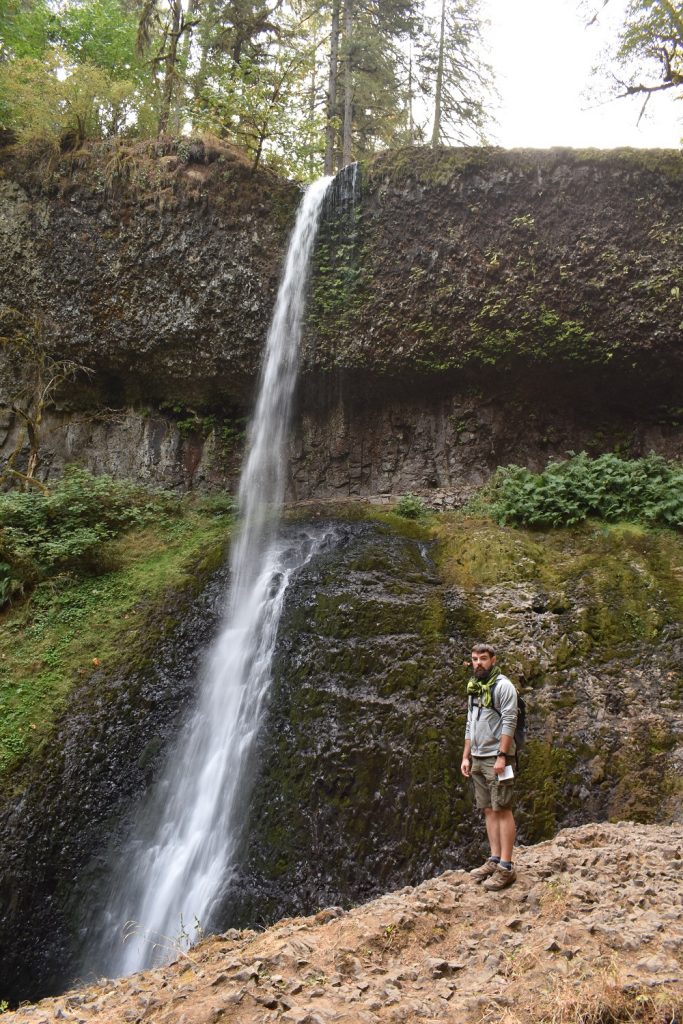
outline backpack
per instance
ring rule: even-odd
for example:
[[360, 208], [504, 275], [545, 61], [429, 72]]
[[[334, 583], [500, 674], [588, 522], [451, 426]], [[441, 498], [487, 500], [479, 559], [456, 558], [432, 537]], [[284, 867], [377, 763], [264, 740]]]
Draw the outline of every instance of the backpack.
[[[516, 750], [515, 758], [516, 756], [517, 766], [519, 762], [519, 754], [525, 744], [526, 738], [526, 702], [517, 690], [517, 717], [514, 735]], [[495, 680], [491, 687], [491, 710], [495, 711], [502, 718], [501, 712], [495, 705], [495, 695], [496, 684]]]

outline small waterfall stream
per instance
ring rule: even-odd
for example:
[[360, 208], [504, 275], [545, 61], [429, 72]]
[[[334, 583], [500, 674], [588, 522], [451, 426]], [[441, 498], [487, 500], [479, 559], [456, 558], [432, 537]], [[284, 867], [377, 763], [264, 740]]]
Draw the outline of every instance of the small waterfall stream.
[[207, 930], [233, 875], [242, 819], [249, 799], [250, 756], [270, 683], [272, 659], [280, 614], [289, 578], [329, 541], [329, 533], [301, 530], [285, 538], [276, 536], [284, 493], [286, 465], [285, 451], [296, 373], [307, 280], [321, 207], [330, 179], [321, 179], [306, 190], [291, 238], [263, 360], [259, 390], [239, 492], [241, 526], [231, 554], [231, 587], [226, 622], [207, 660], [196, 707], [169, 756], [165, 773], [138, 813], [137, 826], [118, 863], [103, 924], [97, 968], [111, 975], [127, 974], [167, 959], [175, 944], [188, 945], [196, 923]]

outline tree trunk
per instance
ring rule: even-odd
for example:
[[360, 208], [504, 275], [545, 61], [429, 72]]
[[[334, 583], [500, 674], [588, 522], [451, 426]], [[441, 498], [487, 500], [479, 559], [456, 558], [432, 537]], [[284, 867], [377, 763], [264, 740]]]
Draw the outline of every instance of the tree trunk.
[[164, 79], [162, 97], [162, 103], [159, 118], [158, 135], [163, 134], [167, 131], [174, 94], [177, 76], [178, 48], [179, 40], [183, 30], [182, 17], [182, 0], [171, 0], [170, 8], [171, 12], [171, 25], [168, 33], [167, 48], [164, 60]]
[[[199, 0], [189, 0], [185, 20], [185, 24], [182, 30], [182, 41], [179, 41], [178, 50], [178, 58], [177, 65], [184, 80], [186, 80], [192, 41], [193, 29], [196, 25], [195, 16], [197, 12], [198, 4]], [[173, 130], [176, 135], [180, 135], [182, 126], [180, 123], [180, 111], [177, 109], [173, 121]]]
[[434, 121], [431, 144], [433, 148], [438, 148], [441, 132], [442, 103], [444, 68], [445, 34], [446, 22], [446, 0], [442, 0], [441, 5], [441, 18], [439, 44], [437, 68], [435, 92], [435, 106]]
[[334, 172], [334, 163], [336, 135], [336, 127], [335, 123], [337, 110], [337, 75], [339, 35], [340, 0], [333, 0], [332, 12], [330, 48], [330, 64], [328, 86], [327, 109], [326, 144], [324, 167], [324, 174], [329, 175]]
[[[311, 127], [315, 124], [316, 114], [317, 88], [316, 71], [314, 63], [311, 72], [311, 78], [309, 96], [309, 119]], [[308, 159], [309, 168], [313, 176], [316, 168], [317, 156], [315, 152], [311, 149]]]
[[344, 81], [344, 107], [342, 153], [342, 167], [352, 163], [353, 82], [352, 77], [352, 48], [353, 26], [353, 0], [345, 0], [344, 7], [345, 60]]
[[408, 102], [409, 124], [409, 145], [413, 147], [415, 140], [414, 122], [413, 113], [413, 70], [412, 41], [409, 45], [408, 89]]

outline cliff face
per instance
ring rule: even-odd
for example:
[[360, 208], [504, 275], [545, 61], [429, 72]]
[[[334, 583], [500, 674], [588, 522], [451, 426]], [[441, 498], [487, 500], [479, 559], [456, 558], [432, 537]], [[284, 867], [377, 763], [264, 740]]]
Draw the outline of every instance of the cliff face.
[[[680, 400], [675, 381], [681, 370], [683, 157], [673, 152], [406, 150], [341, 175], [327, 205], [314, 264], [289, 494], [297, 498], [428, 491], [452, 496], [475, 485], [502, 461], [539, 465], [570, 448], [675, 455], [681, 451]], [[288, 232], [299, 190], [267, 176], [252, 178], [236, 153], [213, 144], [183, 141], [160, 148], [86, 151], [38, 181], [17, 159], [5, 156], [0, 183], [0, 302], [20, 311], [31, 329], [38, 320], [50, 349], [96, 371], [66, 391], [44, 422], [43, 474], [57, 473], [67, 460], [180, 488], [231, 486]], [[13, 389], [4, 373], [3, 453], [19, 441], [18, 427], [7, 408]]]
[[184, 141], [172, 145], [106, 146], [82, 151], [39, 177], [22, 162], [4, 161], [0, 189], [0, 231], [3, 241], [0, 274], [0, 301], [28, 316], [29, 331], [34, 317], [39, 317], [51, 350], [95, 370], [85, 406], [151, 404], [163, 402], [208, 408], [217, 401], [234, 404], [249, 395], [278, 281], [281, 254], [299, 197], [299, 189], [270, 175], [251, 176], [247, 161], [229, 147]]
[[[466, 706], [464, 660], [474, 639], [485, 636], [501, 648], [501, 664], [528, 699], [528, 743], [521, 759], [516, 810], [521, 844], [549, 838], [561, 827], [597, 820], [680, 821], [683, 748], [680, 711], [683, 667], [681, 569], [683, 542], [676, 532], [596, 525], [536, 533], [447, 513], [426, 527], [358, 506], [336, 509], [336, 545], [310, 562], [291, 583], [279, 629], [270, 702], [261, 730], [238, 877], [214, 926], [268, 924], [283, 915], [309, 913], [324, 904], [349, 905], [453, 867], [472, 867], [484, 853], [484, 829], [459, 771]], [[160, 644], [151, 621], [146, 655], [126, 670], [102, 667], [75, 687], [51, 740], [24, 766], [21, 793], [3, 792], [0, 815], [0, 993], [13, 1001], [57, 991], [77, 975], [84, 950], [106, 902], [112, 861], [177, 729], [181, 709], [192, 703], [198, 660], [218, 628], [227, 577], [221, 572], [194, 602], [186, 593], [181, 624]], [[179, 616], [177, 597], [158, 617]], [[319, 525], [329, 514], [328, 506], [310, 518]]]

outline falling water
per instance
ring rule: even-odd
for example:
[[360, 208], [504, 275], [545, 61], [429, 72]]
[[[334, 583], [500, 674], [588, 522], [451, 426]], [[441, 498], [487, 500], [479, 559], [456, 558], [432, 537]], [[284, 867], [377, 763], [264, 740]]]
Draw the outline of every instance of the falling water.
[[[198, 704], [168, 760], [165, 775], [139, 813], [136, 834], [126, 848], [112, 884], [112, 894], [105, 917], [106, 935], [97, 967], [111, 974], [125, 974], [155, 964], [179, 942], [187, 944], [196, 921], [206, 930], [234, 874], [239, 832], [249, 794], [249, 759], [270, 682], [276, 632], [289, 578], [327, 541], [326, 535], [302, 530], [295, 537], [277, 538], [279, 511], [284, 496], [287, 432], [296, 374], [307, 277], [323, 196], [331, 179], [321, 179], [306, 191], [291, 239], [263, 361], [258, 399], [250, 430], [248, 452], [239, 489], [241, 527], [231, 557], [231, 589], [225, 625], [209, 657], [201, 682]], [[129, 936], [123, 946], [120, 938], [126, 928]]]

